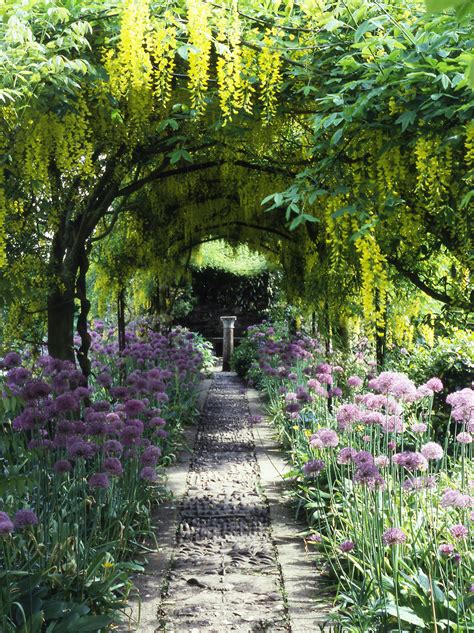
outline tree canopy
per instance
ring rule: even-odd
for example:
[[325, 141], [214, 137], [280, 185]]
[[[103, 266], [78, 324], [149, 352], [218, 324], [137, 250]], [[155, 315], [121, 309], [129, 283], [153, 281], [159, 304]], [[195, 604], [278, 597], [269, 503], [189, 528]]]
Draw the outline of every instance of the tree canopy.
[[206, 240], [224, 237], [234, 243], [242, 242], [282, 263], [289, 293], [328, 319], [364, 318], [369, 332], [379, 336], [391, 317], [399, 334], [406, 315], [420, 313], [420, 296], [426, 296], [463, 316], [470, 308], [471, 239], [474, 154], [473, 94], [469, 85], [473, 30], [468, 1], [444, 13], [429, 13], [421, 3], [306, 0], [299, 2], [177, 0], [173, 2], [142, 0], [104, 1], [33, 0], [0, 4], [0, 149], [0, 252], [2, 295], [9, 322], [29, 329], [47, 320], [49, 352], [62, 358], [74, 358], [75, 301], [79, 306], [78, 328], [82, 338], [79, 359], [87, 373], [89, 301], [86, 280], [91, 253], [101, 254], [102, 282], [118, 292], [143, 271], [164, 286], [179, 277], [190, 253]]

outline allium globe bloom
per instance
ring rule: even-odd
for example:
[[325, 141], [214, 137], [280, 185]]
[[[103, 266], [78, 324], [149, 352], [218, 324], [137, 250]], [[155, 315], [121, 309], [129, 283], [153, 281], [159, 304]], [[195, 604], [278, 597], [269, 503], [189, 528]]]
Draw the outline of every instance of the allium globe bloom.
[[366, 486], [370, 489], [383, 488], [385, 487], [385, 481], [375, 464], [371, 463], [365, 463], [357, 466], [353, 479], [355, 483]]
[[367, 464], [374, 464], [374, 458], [372, 454], [370, 452], [366, 451], [359, 451], [354, 455], [353, 460], [356, 465], [357, 466], [361, 466]]
[[347, 386], [353, 388], [357, 388], [363, 385], [363, 381], [359, 376], [355, 375], [351, 375], [347, 380]]
[[150, 446], [146, 448], [141, 457], [141, 463], [146, 466], [155, 466], [157, 463], [161, 455], [161, 449], [157, 446]]
[[70, 461], [63, 459], [56, 461], [53, 467], [54, 472], [57, 474], [64, 474], [71, 471], [72, 469], [72, 465]]
[[391, 546], [405, 543], [407, 539], [407, 536], [403, 530], [395, 527], [396, 528], [390, 528], [385, 531], [382, 536], [383, 543], [388, 546]]
[[156, 472], [154, 468], [149, 466], [146, 466], [141, 469], [140, 474], [140, 478], [146, 481], [150, 481], [151, 482], [155, 481], [157, 477]]
[[337, 387], [334, 387], [329, 390], [328, 395], [332, 398], [341, 397], [343, 393], [341, 388]]
[[429, 388], [425, 385], [422, 385], [417, 388], [416, 395], [416, 400], [423, 400], [424, 398], [431, 397], [433, 396], [434, 392]]
[[310, 438], [310, 444], [315, 447], [319, 448], [336, 447], [339, 443], [339, 439], [337, 434], [334, 430], [326, 428], [321, 428], [316, 431]]
[[350, 464], [353, 460], [357, 453], [357, 450], [350, 447], [343, 447], [339, 452], [337, 459], [337, 463], [344, 465]]
[[87, 460], [92, 458], [96, 453], [97, 448], [95, 444], [90, 443], [83, 440], [76, 440], [69, 445], [68, 450], [68, 455], [73, 459], [78, 459], [83, 458]]
[[325, 462], [320, 459], [315, 459], [307, 462], [303, 465], [302, 469], [303, 473], [307, 476], [314, 476], [320, 473], [325, 467]]
[[13, 385], [19, 386], [24, 384], [27, 380], [31, 379], [31, 371], [23, 367], [16, 367], [9, 370], [7, 374], [7, 383], [11, 386], [15, 386]]
[[472, 436], [470, 433], [466, 432], [461, 432], [456, 436], [456, 440], [458, 443], [465, 444], [470, 444], [472, 441]]
[[413, 401], [416, 397], [416, 388], [413, 382], [404, 374], [396, 372], [382, 372], [379, 376], [369, 381], [368, 387], [379, 393], [388, 394], [406, 401]]
[[339, 547], [340, 549], [343, 553], [347, 553], [355, 549], [356, 545], [353, 541], [348, 540], [343, 542], [342, 542]]
[[160, 417], [156, 416], [149, 420], [148, 425], [151, 427], [165, 426], [167, 421]]
[[441, 507], [448, 508], [446, 507], [468, 508], [474, 506], [474, 498], [469, 495], [465, 494], [453, 489], [449, 488], [444, 490], [440, 502]]
[[437, 377], [431, 377], [425, 384], [426, 386], [434, 392], [440, 392], [442, 391], [444, 387], [442, 381]]
[[39, 379], [35, 379], [30, 381], [26, 384], [22, 390], [21, 394], [24, 399], [29, 400], [35, 400], [47, 397], [51, 392], [51, 387], [47, 383]]
[[423, 423], [416, 423], [412, 425], [411, 430], [415, 433], [422, 433], [426, 432], [428, 427], [427, 424]]
[[452, 417], [455, 421], [468, 423], [474, 418], [474, 389], [466, 388], [459, 391], [449, 394], [446, 399], [446, 402], [452, 406]]
[[100, 473], [95, 473], [89, 477], [88, 484], [90, 488], [107, 489], [110, 485], [110, 481], [107, 473], [99, 472]]
[[285, 397], [285, 402], [287, 403], [294, 402], [297, 400], [297, 396], [296, 392], [288, 392]]
[[375, 456], [374, 463], [378, 468], [385, 468], [389, 466], [390, 462], [390, 460], [388, 456], [384, 455], [380, 455], [376, 457]]
[[31, 527], [38, 524], [38, 518], [34, 511], [30, 509], [23, 509], [17, 511], [13, 517], [13, 521], [15, 529], [22, 529], [26, 528]]
[[454, 553], [455, 549], [453, 545], [452, 544], [444, 543], [439, 546], [438, 550], [441, 556], [445, 557], [449, 557]]
[[398, 416], [393, 415], [386, 418], [382, 421], [380, 426], [385, 433], [403, 433], [405, 429], [404, 421]]
[[8, 352], [3, 359], [2, 364], [6, 369], [10, 369], [16, 367], [17, 367], [21, 364], [22, 360], [21, 355], [15, 352]]
[[421, 453], [412, 451], [407, 451], [399, 453], [395, 453], [392, 458], [393, 462], [406, 469], [411, 472], [417, 470], [426, 470], [428, 467], [428, 461]]
[[344, 404], [338, 408], [336, 415], [336, 419], [338, 423], [338, 427], [342, 430], [347, 429], [352, 423], [361, 420], [362, 412], [358, 406], [354, 404]]
[[56, 397], [54, 401], [54, 406], [57, 413], [73, 411], [79, 408], [79, 400], [71, 393], [65, 393]]
[[444, 452], [442, 447], [438, 443], [434, 442], [428, 442], [421, 447], [420, 451], [423, 456], [428, 460], [439, 460], [443, 458]]
[[360, 421], [364, 424], [369, 426], [372, 425], [380, 425], [384, 424], [386, 418], [381, 412], [377, 411], [366, 411], [361, 414]]
[[467, 527], [461, 524], [454, 524], [449, 530], [454, 539], [461, 540], [467, 538], [469, 531]]
[[121, 462], [118, 458], [114, 457], [109, 457], [104, 460], [102, 466], [107, 473], [112, 476], [120, 476], [123, 472], [123, 467]]
[[163, 439], [168, 437], [168, 433], [165, 429], [161, 428], [157, 428], [153, 433], [154, 436], [157, 437], [163, 438]]
[[131, 399], [125, 402], [125, 410], [126, 414], [130, 416], [137, 415], [143, 412], [146, 407], [143, 401], [135, 399]]
[[307, 381], [307, 388], [311, 390], [315, 390], [319, 388], [321, 386], [318, 380], [312, 378]]
[[5, 535], [11, 534], [14, 530], [14, 525], [7, 513], [0, 511], [0, 536]]

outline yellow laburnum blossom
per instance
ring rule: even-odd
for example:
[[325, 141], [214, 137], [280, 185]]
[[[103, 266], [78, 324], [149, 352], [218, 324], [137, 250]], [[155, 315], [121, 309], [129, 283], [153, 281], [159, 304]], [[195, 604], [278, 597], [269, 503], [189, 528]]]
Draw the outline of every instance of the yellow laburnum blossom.
[[263, 105], [265, 118], [269, 120], [276, 114], [277, 98], [281, 83], [282, 77], [282, 60], [279, 51], [272, 50], [270, 37], [264, 37], [263, 47], [259, 55], [258, 62], [258, 76], [260, 83], [260, 100]]
[[152, 32], [147, 35], [147, 46], [151, 54], [153, 66], [153, 95], [161, 105], [165, 106], [171, 97], [172, 82], [175, 65], [175, 56], [177, 44], [176, 29], [174, 26], [169, 26], [162, 22], [155, 24]]
[[230, 121], [234, 115], [244, 106], [243, 64], [241, 46], [241, 26], [236, 4], [227, 22], [223, 24], [223, 29], [218, 35], [218, 49], [220, 52], [217, 62], [217, 76], [219, 91], [219, 99], [222, 112], [225, 121]]
[[465, 150], [466, 148], [465, 158], [466, 164], [470, 167], [474, 167], [474, 121], [472, 121], [467, 124], [466, 129]]
[[189, 65], [189, 76], [191, 99], [191, 105], [198, 113], [202, 113], [205, 107], [205, 95], [208, 87], [210, 58], [211, 50], [211, 40], [212, 36], [210, 24], [211, 6], [201, 0], [188, 0], [188, 40], [190, 47], [188, 59]]

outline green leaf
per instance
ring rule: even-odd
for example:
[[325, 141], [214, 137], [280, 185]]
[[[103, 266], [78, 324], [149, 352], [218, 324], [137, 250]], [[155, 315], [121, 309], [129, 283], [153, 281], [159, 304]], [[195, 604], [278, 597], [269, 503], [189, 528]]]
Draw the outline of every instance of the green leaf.
[[404, 112], [396, 119], [395, 123], [400, 123], [402, 127], [402, 131], [405, 131], [409, 125], [411, 125], [416, 119], [416, 112], [411, 110], [408, 110]]
[[387, 614], [397, 617], [399, 617], [403, 622], [407, 622], [414, 625], [419, 627], [425, 631], [425, 624], [424, 620], [417, 616], [413, 610], [408, 607], [404, 607], [400, 606], [397, 611], [397, 605], [391, 604], [386, 607]]

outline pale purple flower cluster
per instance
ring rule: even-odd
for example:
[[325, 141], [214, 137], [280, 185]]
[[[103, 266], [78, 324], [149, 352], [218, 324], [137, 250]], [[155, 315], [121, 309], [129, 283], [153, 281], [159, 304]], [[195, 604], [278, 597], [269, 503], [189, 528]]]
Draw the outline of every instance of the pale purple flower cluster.
[[420, 452], [428, 461], [433, 460], [442, 460], [444, 453], [443, 449], [438, 443], [432, 442], [428, 442], [421, 447]]
[[315, 447], [318, 448], [336, 447], [339, 443], [339, 439], [337, 434], [334, 430], [327, 428], [321, 428], [316, 431], [310, 438], [310, 444]]
[[320, 459], [316, 459], [308, 461], [304, 464], [302, 468], [303, 472], [306, 476], [314, 476], [320, 473], [325, 467], [325, 462]]
[[399, 453], [395, 453], [392, 457], [393, 462], [403, 467], [407, 470], [411, 472], [418, 470], [426, 470], [428, 467], [428, 462], [426, 458], [419, 452], [413, 451], [406, 451]]
[[388, 546], [391, 546], [405, 543], [407, 539], [406, 533], [400, 528], [394, 527], [395, 528], [390, 528], [385, 531], [382, 536], [383, 543]]
[[454, 420], [461, 423], [462, 422], [466, 424], [466, 429], [469, 433], [474, 431], [474, 389], [466, 388], [459, 391], [454, 392], [448, 395], [446, 399], [446, 402], [451, 405], [452, 409], [451, 415]]

